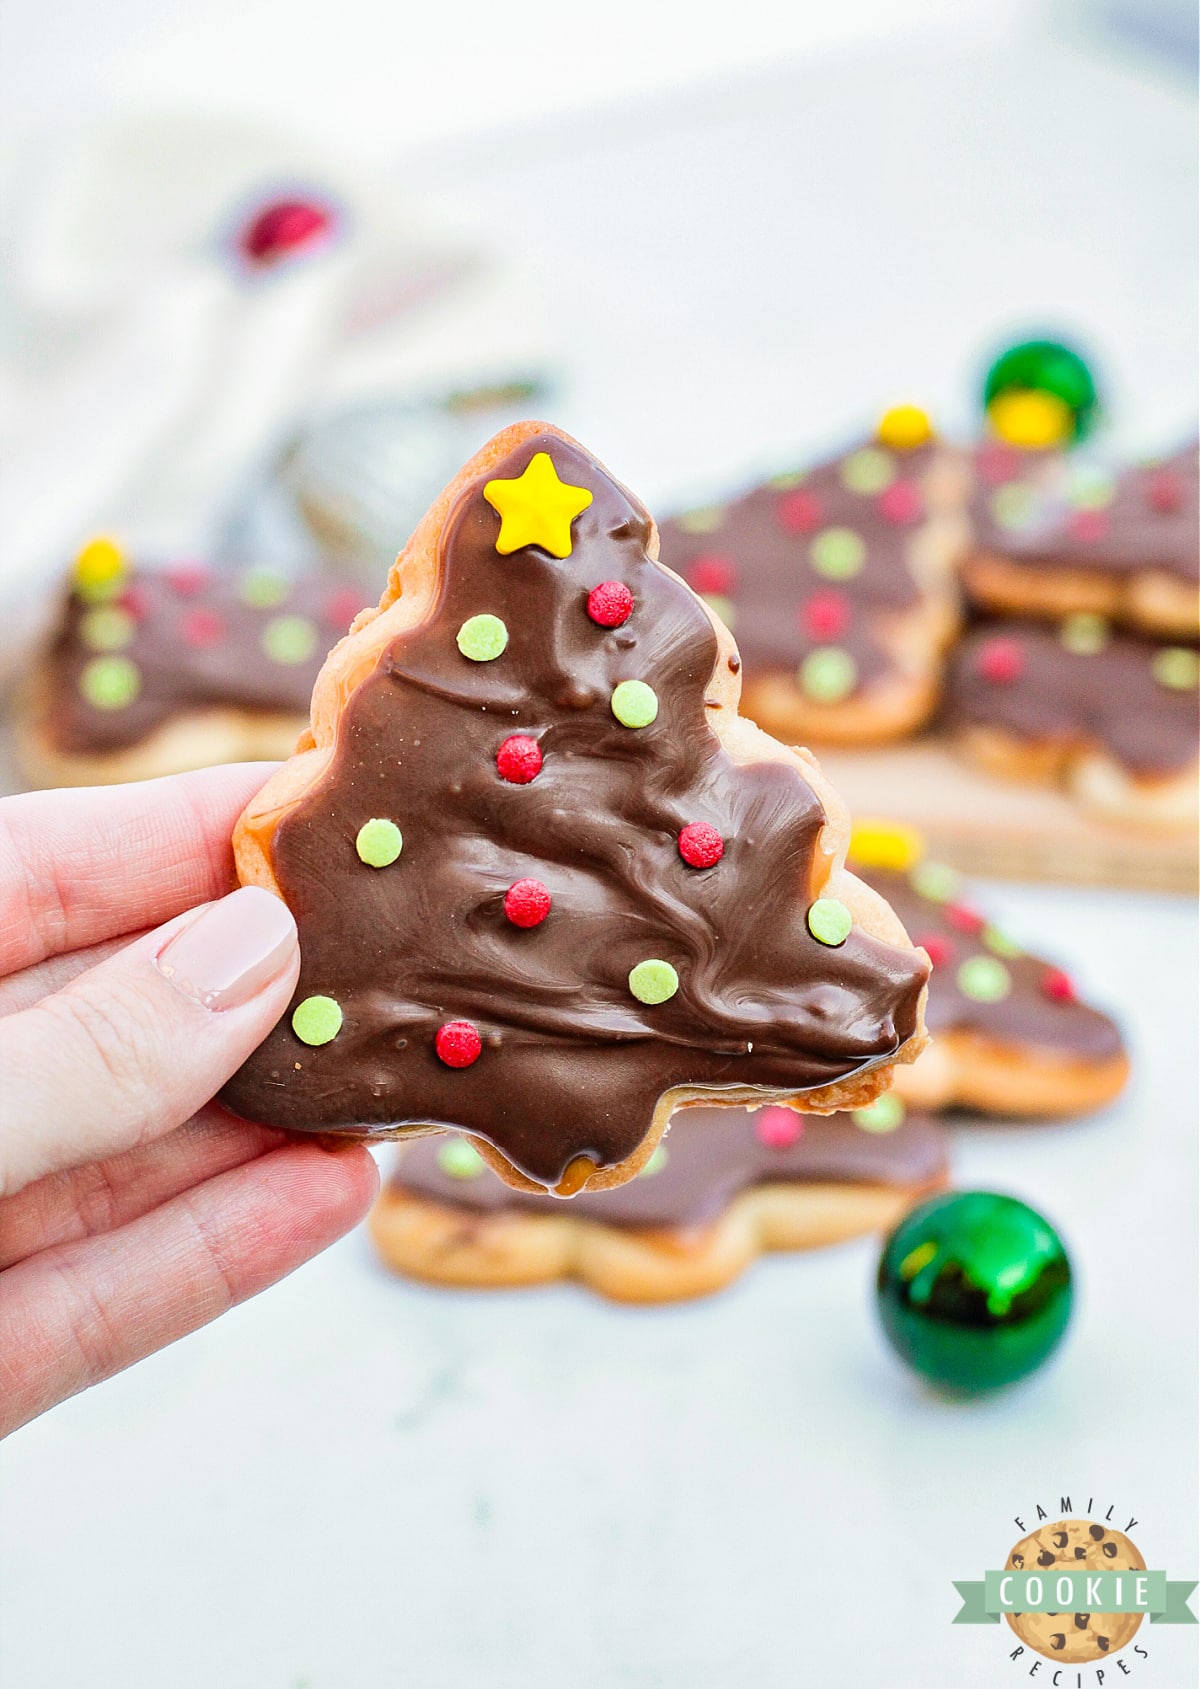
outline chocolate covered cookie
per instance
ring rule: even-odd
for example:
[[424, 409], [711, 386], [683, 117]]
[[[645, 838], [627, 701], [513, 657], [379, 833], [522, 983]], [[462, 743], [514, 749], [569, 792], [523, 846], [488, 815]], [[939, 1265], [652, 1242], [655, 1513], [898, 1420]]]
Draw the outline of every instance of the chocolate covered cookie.
[[713, 604], [734, 631], [745, 667], [743, 708], [767, 730], [789, 741], [865, 745], [905, 736], [928, 718], [937, 700], [942, 654], [960, 626], [953, 566], [964, 542], [962, 462], [935, 438], [927, 418], [912, 406], [885, 414], [875, 435], [809, 470], [773, 478], [730, 502], [681, 515], [662, 526], [662, 558]]
[[586, 1192], [566, 1208], [544, 1195], [512, 1189], [496, 1177], [467, 1139], [424, 1138], [404, 1148], [371, 1217], [371, 1233], [386, 1264], [408, 1276], [456, 1286], [507, 1287], [574, 1277], [612, 1299], [643, 1302], [672, 1300], [710, 1293], [735, 1279], [761, 1252], [821, 1247], [866, 1232], [887, 1230], [915, 1201], [946, 1184], [947, 1160], [943, 1134], [933, 1121], [906, 1112], [898, 1098], [888, 1094], [860, 1113], [805, 1117], [781, 1106], [750, 1113], [698, 1108], [682, 1112], [639, 1175], [617, 1190]]
[[[1008, 1557], [1007, 1567], [1014, 1570], [1044, 1569], [1049, 1590], [1057, 1571], [1093, 1570], [1098, 1571], [1145, 1570], [1147, 1565], [1136, 1547], [1125, 1534], [1097, 1522], [1070, 1518], [1044, 1527], [1019, 1541]], [[1018, 1637], [1049, 1658], [1071, 1664], [1095, 1661], [1116, 1654], [1132, 1640], [1144, 1616], [1139, 1612], [1114, 1613], [1081, 1612], [1077, 1613], [1006, 1613], [1007, 1622]]]
[[561, 1193], [622, 1182], [644, 1165], [674, 1109], [701, 1101], [742, 1106], [789, 1098], [818, 1113], [868, 1105], [924, 1043], [921, 1012], [927, 967], [884, 902], [844, 870], [847, 820], [812, 759], [775, 742], [737, 714], [740, 662], [731, 637], [685, 584], [656, 561], [655, 527], [644, 510], [580, 445], [532, 422], [504, 431], [474, 458], [429, 513], [394, 568], [381, 603], [332, 654], [315, 687], [311, 734], [243, 814], [234, 839], [240, 877], [284, 896], [299, 922], [302, 972], [290, 1011], [228, 1086], [226, 1101], [250, 1118], [321, 1133], [402, 1134], [437, 1126], [463, 1129], [506, 1181]]

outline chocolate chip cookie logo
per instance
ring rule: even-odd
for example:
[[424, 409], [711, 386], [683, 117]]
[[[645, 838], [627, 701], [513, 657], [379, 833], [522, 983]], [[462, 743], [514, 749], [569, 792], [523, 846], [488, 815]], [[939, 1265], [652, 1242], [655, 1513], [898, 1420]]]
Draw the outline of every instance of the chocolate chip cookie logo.
[[[1143, 1622], [1196, 1625], [1197, 1619], [1187, 1602], [1197, 1582], [1168, 1580], [1165, 1571], [1151, 1569], [1128, 1533], [1139, 1521], [1131, 1517], [1124, 1532], [1112, 1525], [1112, 1507], [1103, 1518], [1065, 1516], [1052, 1523], [1048, 1512], [1039, 1505], [1036, 1510], [1039, 1526], [1016, 1541], [1000, 1570], [987, 1570], [982, 1580], [954, 1583], [963, 1603], [954, 1624], [998, 1624], [1002, 1615], [1020, 1643], [1008, 1656], [1015, 1662], [1036, 1653], [1059, 1667], [1048, 1680], [1052, 1689], [1077, 1689], [1106, 1682], [1105, 1662], [1110, 1662], [1112, 1681], [1132, 1675], [1132, 1666], [1150, 1658], [1150, 1649], [1137, 1637]], [[1064, 1514], [1070, 1513], [1070, 1497], [1059, 1502]]]

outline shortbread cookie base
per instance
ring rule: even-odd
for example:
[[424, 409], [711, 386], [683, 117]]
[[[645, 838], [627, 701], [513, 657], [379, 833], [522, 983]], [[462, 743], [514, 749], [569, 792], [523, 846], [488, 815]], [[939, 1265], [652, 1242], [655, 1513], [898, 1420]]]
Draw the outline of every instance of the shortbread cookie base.
[[971, 726], [954, 735], [957, 747], [971, 760], [990, 773], [1019, 781], [1060, 786], [1079, 802], [1082, 808], [1102, 820], [1156, 829], [1196, 828], [1199, 802], [1197, 763], [1182, 772], [1157, 777], [1136, 776], [1098, 746], [1074, 742], [1025, 740], [996, 728]]
[[895, 1091], [912, 1108], [934, 1111], [958, 1106], [997, 1116], [1054, 1119], [1086, 1113], [1106, 1106], [1120, 1094], [1129, 1076], [1129, 1060], [1124, 1051], [1100, 1061], [1087, 1061], [1052, 1050], [1007, 1044], [963, 1029], [939, 1032], [917, 1063], [896, 1071]]
[[1195, 639], [1200, 631], [1200, 590], [1166, 571], [1149, 570], [1126, 574], [1057, 565], [1053, 559], [1027, 563], [984, 552], [968, 557], [961, 572], [971, 601], [988, 611], [1058, 620], [1079, 613], [1097, 614], [1158, 637]]

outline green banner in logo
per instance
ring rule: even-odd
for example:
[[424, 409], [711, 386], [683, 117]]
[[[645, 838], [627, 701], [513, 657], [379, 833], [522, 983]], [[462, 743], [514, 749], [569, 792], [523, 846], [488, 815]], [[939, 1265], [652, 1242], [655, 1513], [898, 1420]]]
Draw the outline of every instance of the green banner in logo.
[[959, 1624], [996, 1624], [1003, 1613], [1062, 1612], [1146, 1613], [1152, 1623], [1195, 1624], [1199, 1622], [1187, 1602], [1197, 1586], [1196, 1581], [1170, 1581], [1163, 1570], [1089, 1571], [1052, 1568], [1048, 1571], [986, 1571], [982, 1581], [955, 1581], [954, 1587], [964, 1603], [952, 1622]]

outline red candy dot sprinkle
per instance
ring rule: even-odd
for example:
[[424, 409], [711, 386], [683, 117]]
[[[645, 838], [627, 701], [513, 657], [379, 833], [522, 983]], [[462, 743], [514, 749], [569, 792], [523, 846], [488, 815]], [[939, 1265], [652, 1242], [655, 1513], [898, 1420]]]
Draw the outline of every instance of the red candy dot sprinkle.
[[679, 834], [677, 843], [680, 856], [689, 866], [700, 869], [712, 867], [721, 859], [724, 851], [724, 841], [720, 833], [710, 825], [700, 822], [687, 824]]
[[781, 498], [777, 507], [777, 515], [781, 526], [789, 533], [807, 533], [815, 531], [821, 524], [822, 512], [819, 500], [808, 490], [802, 488], [791, 492]]
[[976, 469], [981, 479], [994, 487], [1016, 478], [1021, 468], [1021, 455], [1018, 449], [1004, 442], [992, 441], [982, 445], [976, 456]]
[[956, 930], [968, 935], [974, 935], [980, 932], [986, 924], [985, 916], [964, 904], [951, 903], [945, 907], [944, 913], [946, 919]]
[[1072, 512], [1068, 520], [1068, 527], [1071, 534], [1076, 540], [1084, 542], [1094, 542], [1103, 538], [1108, 529], [1108, 520], [1105, 511], [1093, 509], [1085, 509]]
[[496, 769], [504, 780], [516, 784], [527, 784], [537, 776], [542, 766], [542, 754], [536, 739], [523, 735], [514, 735], [505, 740], [496, 753]]
[[1170, 470], [1160, 469], [1150, 473], [1147, 478], [1145, 488], [1146, 499], [1152, 509], [1161, 514], [1174, 513], [1182, 508], [1185, 497], [1184, 485], [1180, 476]]
[[136, 623], [144, 621], [149, 611], [149, 601], [145, 588], [135, 583], [126, 588], [116, 600], [117, 605], [133, 618]]
[[204, 590], [211, 580], [211, 572], [206, 565], [196, 562], [181, 562], [170, 566], [165, 572], [166, 580], [175, 593], [184, 597], [192, 597]]
[[925, 512], [921, 491], [914, 483], [896, 480], [878, 495], [878, 510], [885, 520], [896, 525], [907, 525], [919, 521]]
[[331, 594], [324, 607], [324, 616], [328, 625], [336, 629], [346, 630], [363, 605], [363, 595], [354, 589], [348, 587], [338, 589]]
[[934, 968], [946, 966], [953, 960], [955, 952], [953, 943], [947, 938], [938, 934], [929, 934], [914, 939], [914, 943], [926, 951]]
[[1013, 639], [995, 638], [984, 644], [978, 653], [977, 670], [983, 679], [996, 684], [1010, 684], [1019, 679], [1024, 670], [1024, 657], [1020, 647]]
[[1068, 1003], [1077, 1001], [1075, 988], [1070, 976], [1061, 969], [1050, 967], [1043, 972], [1041, 979], [1042, 992], [1053, 1001]]
[[803, 1132], [803, 1119], [794, 1111], [784, 1107], [769, 1107], [762, 1110], [756, 1121], [756, 1131], [760, 1141], [768, 1148], [779, 1149], [789, 1148], [799, 1141]]
[[549, 913], [551, 906], [551, 894], [543, 883], [535, 879], [528, 878], [519, 880], [512, 885], [505, 894], [504, 905], [505, 916], [515, 926], [525, 929], [531, 928], [541, 923]]
[[814, 593], [801, 608], [800, 618], [803, 631], [815, 640], [824, 641], [835, 640], [848, 630], [852, 617], [850, 601], [844, 593], [831, 589]]
[[238, 242], [242, 255], [255, 264], [269, 265], [316, 243], [329, 233], [333, 224], [333, 213], [328, 207], [309, 201], [284, 199], [268, 204], [242, 229]]
[[221, 615], [204, 608], [197, 608], [188, 612], [183, 618], [180, 625], [180, 636], [186, 645], [194, 649], [205, 649], [218, 644], [224, 636], [225, 626]]
[[631, 591], [622, 581], [604, 581], [591, 590], [587, 599], [587, 614], [593, 622], [600, 626], [608, 628], [620, 626], [627, 620], [633, 609], [633, 597]]
[[737, 566], [734, 559], [725, 555], [713, 553], [696, 558], [688, 573], [688, 579], [694, 590], [700, 594], [727, 596], [734, 591], [737, 580]]
[[460, 1069], [472, 1065], [478, 1058], [482, 1049], [482, 1042], [479, 1032], [472, 1023], [465, 1021], [453, 1021], [442, 1025], [438, 1030], [435, 1037], [436, 1052], [441, 1061], [449, 1067]]

